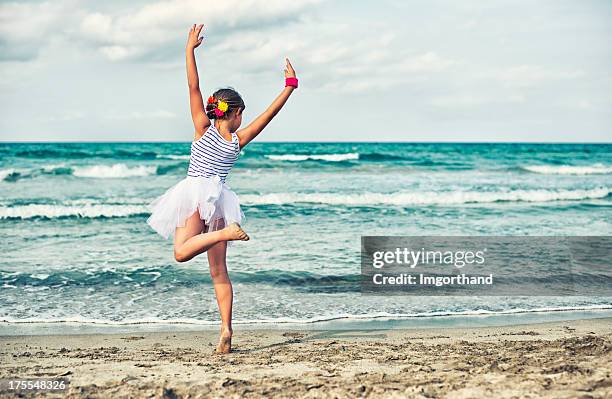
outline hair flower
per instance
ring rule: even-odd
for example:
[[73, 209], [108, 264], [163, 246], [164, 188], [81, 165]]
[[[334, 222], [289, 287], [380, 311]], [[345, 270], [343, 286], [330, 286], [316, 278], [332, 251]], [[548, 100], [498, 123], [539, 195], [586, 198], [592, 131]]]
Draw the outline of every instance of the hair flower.
[[209, 96], [208, 100], [207, 101], [208, 104], [211, 104], [215, 102], [215, 98], [213, 96]]
[[220, 117], [224, 115], [224, 111], [220, 110], [219, 108], [215, 108], [214, 111], [216, 116], [219, 117]]
[[224, 113], [228, 110], [228, 103], [227, 103], [223, 101], [219, 101], [217, 107], [220, 110]]

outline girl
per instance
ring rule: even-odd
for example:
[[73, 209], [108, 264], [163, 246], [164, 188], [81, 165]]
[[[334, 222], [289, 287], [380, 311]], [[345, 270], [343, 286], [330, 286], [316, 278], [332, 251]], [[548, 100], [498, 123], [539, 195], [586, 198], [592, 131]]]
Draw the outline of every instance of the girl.
[[233, 289], [227, 273], [226, 254], [228, 242], [236, 240], [248, 241], [249, 237], [240, 225], [243, 214], [236, 194], [225, 185], [226, 178], [242, 149], [259, 134], [279, 111], [297, 86], [297, 79], [291, 63], [286, 58], [285, 88], [265, 111], [246, 127], [239, 130], [245, 105], [241, 97], [235, 90], [228, 88], [218, 90], [209, 97], [205, 107], [201, 95], [194, 51], [204, 41], [200, 34], [204, 25], [193, 25], [189, 32], [186, 49], [186, 62], [191, 114], [195, 128], [194, 140], [191, 144], [190, 162], [186, 177], [173, 186], [150, 204], [152, 212], [146, 223], [166, 239], [174, 233], [174, 257], [179, 262], [185, 262], [206, 251], [222, 323], [219, 343], [216, 350], [219, 354], [231, 351]]

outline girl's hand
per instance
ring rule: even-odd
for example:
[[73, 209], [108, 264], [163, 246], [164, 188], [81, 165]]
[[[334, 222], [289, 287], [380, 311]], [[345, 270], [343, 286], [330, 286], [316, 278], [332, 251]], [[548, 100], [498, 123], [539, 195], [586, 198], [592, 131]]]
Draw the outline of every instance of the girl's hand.
[[192, 50], [198, 47], [202, 42], [203, 41], [203, 37], [199, 36], [201, 31], [202, 31], [203, 25], [203, 24], [198, 25], [194, 24], [192, 28], [189, 31], [188, 37], [187, 44], [186, 46], [188, 50]]
[[294, 79], [296, 76], [296, 75], [295, 71], [292, 66], [288, 58], [286, 58], [286, 66], [284, 70], [285, 76], [285, 78], [293, 77]]

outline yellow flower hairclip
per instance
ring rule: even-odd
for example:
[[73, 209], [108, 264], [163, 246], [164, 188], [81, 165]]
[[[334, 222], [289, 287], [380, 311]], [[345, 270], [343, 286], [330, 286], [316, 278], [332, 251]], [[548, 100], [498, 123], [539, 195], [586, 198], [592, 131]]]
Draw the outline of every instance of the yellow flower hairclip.
[[228, 103], [225, 102], [221, 100], [216, 100], [214, 97], [210, 96], [208, 102], [210, 104], [214, 104], [215, 101], [217, 101], [217, 105], [214, 109], [214, 112], [217, 117], [219, 117], [223, 116], [228, 109], [229, 107]]
[[219, 101], [218, 104], [217, 108], [225, 113], [228, 109], [228, 105], [227, 103], [223, 101]]

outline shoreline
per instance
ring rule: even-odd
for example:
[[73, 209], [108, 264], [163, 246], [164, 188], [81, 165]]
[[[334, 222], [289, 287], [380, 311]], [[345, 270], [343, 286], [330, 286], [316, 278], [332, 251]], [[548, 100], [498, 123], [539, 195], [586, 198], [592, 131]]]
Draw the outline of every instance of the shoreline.
[[[403, 317], [395, 315], [386, 315], [357, 317], [352, 315], [332, 317], [319, 320], [304, 322], [280, 321], [276, 320], [261, 322], [246, 322], [234, 321], [234, 329], [255, 330], [355, 330], [453, 328], [488, 327], [539, 324], [543, 323], [604, 318], [612, 318], [612, 308], [602, 306], [601, 308], [555, 309], [517, 311], [488, 313], [468, 312], [451, 313], [414, 315]], [[0, 320], [0, 336], [53, 335], [103, 334], [126, 333], [155, 332], [216, 331], [219, 327], [219, 321], [212, 322], [192, 320], [170, 321], [151, 321], [117, 322], [75, 320], [53, 321], [12, 321]]]
[[[152, 332], [70, 335], [20, 336], [0, 336], [1, 377], [50, 377], [64, 375], [70, 380], [69, 391], [57, 397], [174, 397], [262, 397], [447, 397], [451, 398], [480, 397], [493, 394], [497, 397], [609, 397], [612, 393], [612, 317], [507, 326], [362, 330], [235, 329], [233, 344], [235, 351], [228, 355], [213, 355], [217, 337], [217, 331]], [[0, 398], [9, 394], [0, 391]]]

